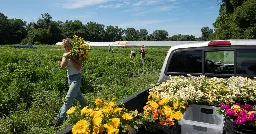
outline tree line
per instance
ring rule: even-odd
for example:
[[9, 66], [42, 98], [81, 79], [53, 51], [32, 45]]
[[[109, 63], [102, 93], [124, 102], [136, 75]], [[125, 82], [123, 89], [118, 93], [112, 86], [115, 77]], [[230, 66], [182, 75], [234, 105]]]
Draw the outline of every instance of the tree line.
[[202, 37], [196, 37], [193, 35], [184, 35], [180, 34], [169, 37], [169, 33], [165, 30], [155, 30], [150, 35], [146, 29], [141, 29], [137, 30], [133, 28], [122, 29], [117, 26], [107, 26], [94, 22], [89, 22], [84, 24], [79, 20], [66, 20], [65, 22], [59, 21], [53, 21], [51, 15], [48, 13], [41, 14], [41, 18], [34, 22], [27, 23], [21, 19], [15, 19], [17, 18], [10, 19], [2, 13], [0, 13], [0, 44], [25, 44], [29, 43], [34, 44], [54, 44], [60, 41], [64, 38], [68, 37], [72, 37], [74, 34], [84, 38], [86, 40], [94, 42], [130, 41], [197, 41], [201, 41], [216, 39], [256, 39], [256, 0], [219, 0], [220, 2], [219, 16], [216, 18], [216, 22], [213, 23], [214, 29], [210, 29], [210, 28], [206, 26], [201, 28]]

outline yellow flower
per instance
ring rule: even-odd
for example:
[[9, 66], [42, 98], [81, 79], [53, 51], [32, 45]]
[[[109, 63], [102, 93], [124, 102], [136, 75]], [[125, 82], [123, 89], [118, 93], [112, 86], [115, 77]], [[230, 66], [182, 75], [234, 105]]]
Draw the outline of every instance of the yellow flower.
[[154, 101], [148, 101], [149, 105], [154, 108], [158, 108], [159, 105]]
[[90, 116], [95, 118], [98, 117], [102, 116], [102, 112], [100, 111], [92, 111], [90, 114]]
[[90, 134], [89, 125], [90, 125], [89, 122], [88, 122], [85, 120], [81, 120], [77, 122], [72, 128], [72, 133], [75, 134]]
[[102, 112], [106, 114], [107, 116], [112, 110], [113, 109], [106, 107], [102, 109]]
[[236, 113], [241, 111], [241, 110], [239, 105], [234, 105], [230, 108], [234, 109], [234, 113], [235, 111]]
[[173, 103], [173, 107], [175, 111], [179, 106], [179, 103], [178, 102], [174, 102], [176, 103]]
[[84, 54], [84, 50], [80, 50], [80, 54]]
[[79, 50], [77, 49], [76, 48], [75, 53], [79, 53]]
[[115, 104], [114, 102], [109, 102], [109, 104], [108, 105], [112, 107], [116, 105]]
[[93, 110], [88, 108], [88, 106], [84, 107], [81, 111], [81, 115], [88, 114], [90, 114]]
[[107, 133], [110, 134], [118, 134], [119, 133], [119, 129], [114, 128], [112, 125], [103, 124], [105, 125], [103, 126], [107, 129]]
[[[113, 97], [112, 100], [113, 101], [117, 100], [117, 98], [115, 97]], [[89, 51], [87, 50], [86, 50], [87, 52]]]
[[86, 47], [85, 44], [80, 45], [81, 48], [85, 48]]
[[86, 54], [88, 54], [88, 52], [90, 51], [86, 50]]
[[120, 124], [120, 119], [118, 118], [112, 118], [111, 123], [110, 123], [114, 128], [118, 128]]
[[157, 103], [161, 106], [164, 105], [169, 102], [169, 99], [168, 98], [164, 98], [162, 99]]
[[102, 99], [98, 98], [95, 100], [95, 104], [98, 106], [102, 106], [100, 105], [104, 104]]
[[102, 119], [100, 116], [98, 117], [93, 118], [93, 125], [99, 127], [101, 125]]
[[122, 115], [122, 118], [126, 120], [132, 120], [133, 118], [130, 114], [126, 113]]
[[175, 120], [180, 120], [183, 115], [180, 111], [175, 112], [172, 116], [172, 118], [177, 119]]
[[115, 114], [116, 113], [121, 111], [123, 109], [121, 108], [117, 108], [115, 109], [114, 110]]
[[73, 106], [66, 112], [69, 116], [69, 114], [73, 114], [76, 108], [76, 107]]

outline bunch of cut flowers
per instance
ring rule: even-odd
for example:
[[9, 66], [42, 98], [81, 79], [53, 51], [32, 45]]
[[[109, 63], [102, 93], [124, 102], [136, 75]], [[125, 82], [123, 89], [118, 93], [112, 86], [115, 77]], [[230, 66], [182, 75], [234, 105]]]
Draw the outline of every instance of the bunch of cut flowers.
[[220, 114], [224, 115], [225, 118], [230, 120], [234, 122], [235, 124], [239, 125], [244, 124], [248, 124], [254, 126], [256, 126], [256, 107], [252, 105], [248, 104], [242, 104], [238, 103], [230, 105], [222, 103], [218, 105], [221, 107], [216, 111]]
[[165, 97], [175, 102], [181, 102], [186, 103], [186, 102], [190, 105], [196, 104], [201, 105], [211, 105], [218, 106], [219, 103], [222, 102], [229, 104], [233, 104], [237, 101], [243, 101], [256, 102], [256, 94], [255, 90], [256, 84], [255, 80], [250, 79], [245, 77], [231, 77], [227, 79], [212, 77], [214, 78], [208, 78], [203, 75], [199, 76], [200, 77], [188, 75], [188, 77], [182, 76], [172, 76], [168, 81], [164, 82], [157, 86], [154, 87], [149, 91], [157, 95], [161, 98]]
[[143, 112], [141, 116], [142, 120], [142, 121], [150, 123], [155, 123], [167, 126], [172, 126], [176, 124], [178, 120], [180, 120], [187, 107], [188, 106], [184, 103], [180, 102], [174, 102], [170, 101], [170, 99], [165, 97], [161, 98], [156, 94], [152, 93], [150, 93], [150, 94], [148, 97], [148, 101], [144, 107], [143, 108]]
[[83, 38], [79, 37], [76, 35], [74, 35], [72, 41], [72, 45], [71, 54], [76, 60], [80, 60], [81, 61], [85, 60], [89, 58], [90, 42], [86, 41], [85, 42]]
[[115, 101], [117, 99], [112, 97], [112, 101], [107, 102], [99, 98], [95, 99], [95, 104], [89, 107], [87, 106], [81, 109], [80, 109], [76, 107], [71, 107], [67, 112], [67, 113], [69, 120], [71, 120], [73, 124], [75, 124], [72, 129], [72, 133], [76, 134], [78, 133], [99, 134], [106, 133], [111, 134], [126, 133], [130, 131], [133, 127], [136, 131], [138, 125], [141, 124], [137, 119], [138, 113], [137, 111], [129, 111], [126, 109], [117, 105]]

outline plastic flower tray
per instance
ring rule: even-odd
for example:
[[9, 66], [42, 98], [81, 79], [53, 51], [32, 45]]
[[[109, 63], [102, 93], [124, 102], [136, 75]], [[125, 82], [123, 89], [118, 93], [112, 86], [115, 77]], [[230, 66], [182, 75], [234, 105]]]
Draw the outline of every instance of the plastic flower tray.
[[256, 132], [256, 127], [254, 126], [249, 125], [245, 124], [239, 125], [239, 126], [234, 123], [234, 122], [230, 120], [225, 118], [224, 121], [224, 133], [229, 134], [255, 134]]

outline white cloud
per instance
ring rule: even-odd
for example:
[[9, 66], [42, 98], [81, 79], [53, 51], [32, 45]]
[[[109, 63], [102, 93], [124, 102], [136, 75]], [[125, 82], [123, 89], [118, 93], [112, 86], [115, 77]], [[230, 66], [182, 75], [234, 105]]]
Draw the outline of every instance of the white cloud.
[[123, 6], [123, 4], [117, 3], [119, 4], [115, 4], [103, 5], [98, 6], [101, 8], [119, 8]]
[[62, 7], [65, 8], [70, 9], [83, 8], [81, 7], [96, 5], [106, 3], [112, 0], [66, 0], [68, 1], [64, 4], [63, 5]]

